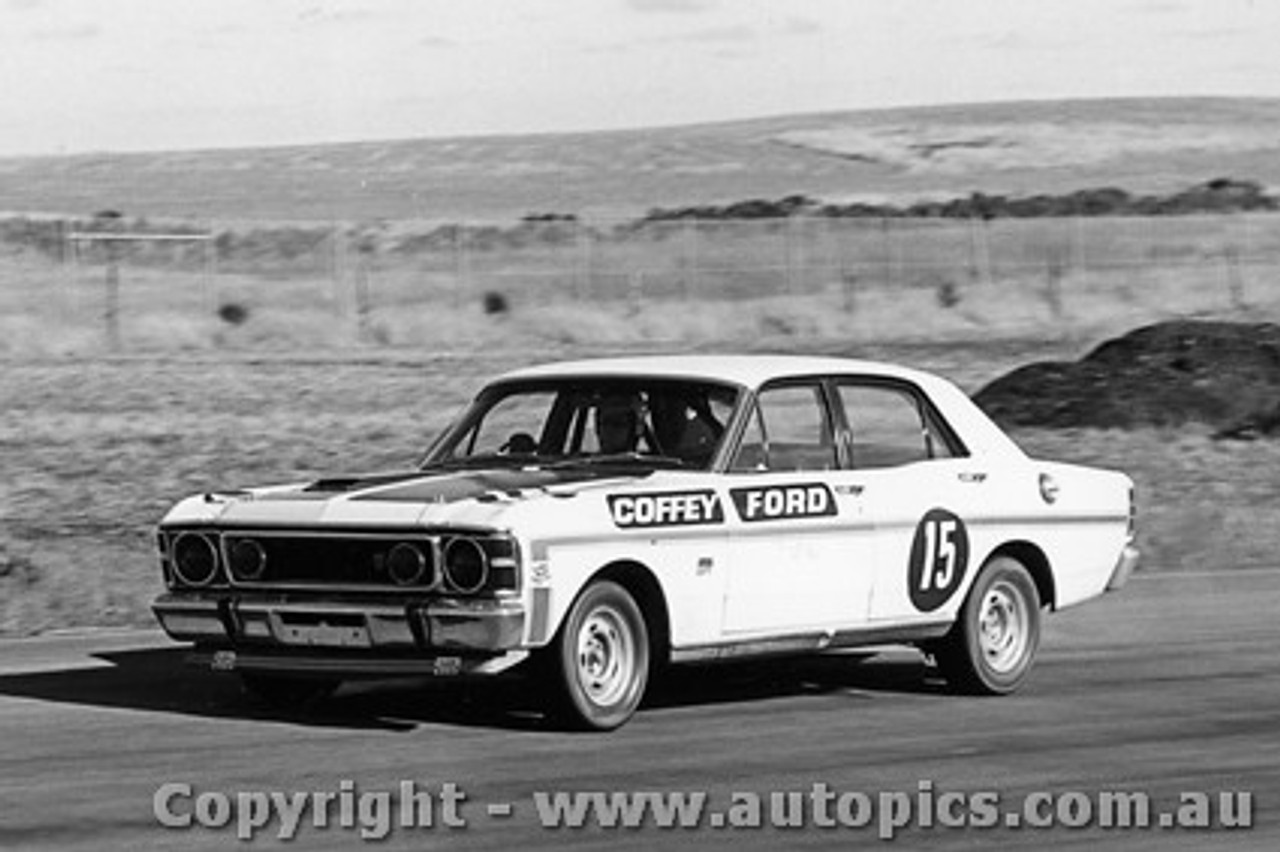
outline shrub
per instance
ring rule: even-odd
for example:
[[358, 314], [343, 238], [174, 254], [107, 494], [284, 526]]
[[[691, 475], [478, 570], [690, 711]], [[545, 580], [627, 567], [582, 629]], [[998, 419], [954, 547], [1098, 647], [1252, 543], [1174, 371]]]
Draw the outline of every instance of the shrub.
[[498, 315], [507, 313], [509, 310], [509, 304], [504, 294], [496, 291], [487, 291], [483, 297], [483, 308], [486, 315]]
[[220, 305], [218, 309], [218, 315], [221, 320], [231, 325], [239, 325], [247, 321], [249, 314], [249, 309], [244, 305], [232, 302]]

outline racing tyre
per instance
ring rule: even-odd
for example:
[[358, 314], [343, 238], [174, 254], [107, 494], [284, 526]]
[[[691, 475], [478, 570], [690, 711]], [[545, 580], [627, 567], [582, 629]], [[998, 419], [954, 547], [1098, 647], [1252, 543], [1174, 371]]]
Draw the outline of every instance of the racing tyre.
[[270, 706], [284, 709], [306, 706], [328, 697], [337, 689], [339, 681], [327, 678], [308, 678], [252, 672], [241, 672], [240, 677], [245, 691], [256, 701]]
[[611, 730], [623, 724], [634, 714], [644, 695], [650, 672], [650, 652], [647, 626], [639, 607], [627, 589], [611, 581], [598, 581], [589, 585], [576, 600], [560, 628], [549, 659], [556, 688], [555, 701], [561, 720], [573, 727], [591, 730]]
[[1029, 674], [1038, 646], [1040, 634], [1040, 601], [1036, 586], [1026, 568], [1015, 559], [998, 557], [987, 563], [975, 581], [953, 627], [944, 639], [932, 649], [940, 671], [953, 688], [969, 694], [1001, 695], [1015, 691]]

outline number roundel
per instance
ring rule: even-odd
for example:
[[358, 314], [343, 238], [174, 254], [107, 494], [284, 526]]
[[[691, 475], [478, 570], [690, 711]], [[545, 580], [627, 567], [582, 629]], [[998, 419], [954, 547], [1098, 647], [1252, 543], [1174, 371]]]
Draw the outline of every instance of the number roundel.
[[947, 510], [936, 508], [927, 512], [916, 528], [911, 550], [908, 583], [910, 598], [916, 609], [922, 612], [930, 612], [942, 606], [962, 584], [969, 559], [969, 542], [967, 532], [961, 519]]

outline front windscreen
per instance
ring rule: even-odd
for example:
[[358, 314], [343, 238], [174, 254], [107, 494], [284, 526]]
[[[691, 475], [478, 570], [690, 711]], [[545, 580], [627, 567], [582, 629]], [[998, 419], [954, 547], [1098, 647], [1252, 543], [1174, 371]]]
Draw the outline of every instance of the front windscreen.
[[424, 467], [496, 464], [538, 464], [612, 462], [706, 470], [716, 455], [739, 396], [733, 386], [700, 381], [609, 378], [502, 382], [483, 391], [460, 421], [433, 447]]

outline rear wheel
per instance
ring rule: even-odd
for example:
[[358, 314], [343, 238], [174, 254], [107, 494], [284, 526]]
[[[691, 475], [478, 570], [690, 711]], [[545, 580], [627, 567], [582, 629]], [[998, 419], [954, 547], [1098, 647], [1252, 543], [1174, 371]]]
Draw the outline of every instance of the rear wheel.
[[1023, 564], [1007, 557], [997, 557], [984, 566], [974, 583], [951, 631], [933, 650], [939, 669], [954, 689], [973, 694], [1005, 694], [1015, 691], [1029, 674], [1038, 647], [1040, 632], [1040, 599], [1034, 582]]
[[614, 582], [598, 581], [589, 585], [576, 600], [565, 619], [550, 650], [551, 673], [557, 690], [556, 703], [565, 721], [575, 727], [599, 730], [609, 730], [620, 726], [634, 714], [644, 695], [650, 672], [650, 652], [647, 626], [640, 608], [627, 590]]

